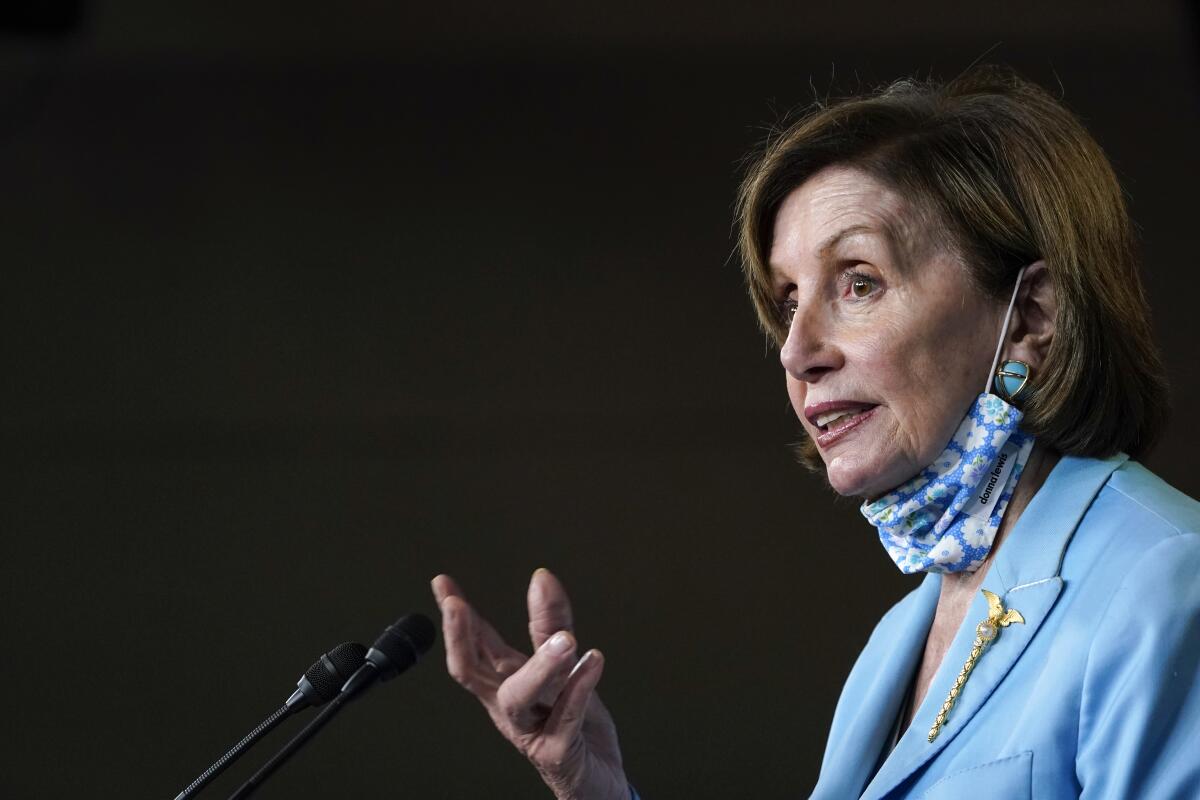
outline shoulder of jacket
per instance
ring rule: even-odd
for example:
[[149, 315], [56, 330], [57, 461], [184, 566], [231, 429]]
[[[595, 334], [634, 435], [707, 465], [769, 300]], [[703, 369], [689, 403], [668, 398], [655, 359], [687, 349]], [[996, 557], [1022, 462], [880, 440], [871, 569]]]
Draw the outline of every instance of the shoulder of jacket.
[[1101, 493], [1109, 495], [1111, 500], [1122, 506], [1122, 512], [1140, 527], [1149, 526], [1161, 535], [1200, 532], [1200, 502], [1178, 490], [1138, 462], [1127, 461], [1113, 472]]
[[1200, 533], [1180, 532], [1175, 535], [1165, 537], [1127, 561], [1119, 581], [1115, 585], [1100, 622], [1101, 628], [1131, 626], [1147, 630], [1164, 627], [1184, 633], [1200, 616]]

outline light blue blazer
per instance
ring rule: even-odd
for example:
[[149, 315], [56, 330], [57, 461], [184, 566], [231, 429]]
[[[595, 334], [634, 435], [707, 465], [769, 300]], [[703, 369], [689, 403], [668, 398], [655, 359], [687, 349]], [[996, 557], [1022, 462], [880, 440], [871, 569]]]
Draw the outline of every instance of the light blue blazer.
[[1106, 460], [1062, 458], [996, 553], [982, 585], [1022, 614], [1026, 623], [1007, 626], [979, 658], [936, 740], [927, 742], [928, 731], [972, 647], [975, 626], [989, 615], [985, 597], [976, 596], [908, 730], [874, 773], [920, 659], [938, 599], [941, 577], [931, 574], [881, 619], [853, 668], [838, 703], [813, 798], [1014, 800], [1075, 797], [1150, 800], [1200, 797], [1200, 504], [1170, 487], [1139, 464], [1122, 455]]

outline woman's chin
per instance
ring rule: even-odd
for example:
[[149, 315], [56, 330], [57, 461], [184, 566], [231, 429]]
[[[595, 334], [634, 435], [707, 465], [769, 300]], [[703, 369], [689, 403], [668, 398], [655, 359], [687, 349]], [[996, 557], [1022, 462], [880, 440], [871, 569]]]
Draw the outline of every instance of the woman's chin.
[[880, 497], [902, 482], [903, 478], [897, 479], [891, 474], [896, 471], [874, 463], [859, 461], [848, 455], [839, 455], [825, 465], [828, 483], [835, 492], [842, 496], [869, 499]]
[[846, 457], [839, 457], [826, 465], [826, 474], [829, 485], [837, 494], [847, 497], [864, 495], [864, 487], [870, 482], [862, 469], [846, 463]]

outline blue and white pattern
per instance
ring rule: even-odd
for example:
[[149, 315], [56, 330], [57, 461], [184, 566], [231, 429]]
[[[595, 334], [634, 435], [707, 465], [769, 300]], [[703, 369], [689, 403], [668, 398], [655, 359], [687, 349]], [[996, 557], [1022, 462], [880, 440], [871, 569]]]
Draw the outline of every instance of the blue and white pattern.
[[884, 546], [903, 573], [976, 571], [988, 555], [1003, 516], [1033, 445], [1033, 437], [1017, 429], [1023, 415], [1019, 410], [991, 393], [980, 394], [940, 457], [913, 478], [876, 501], [862, 504], [861, 512], [876, 529]]

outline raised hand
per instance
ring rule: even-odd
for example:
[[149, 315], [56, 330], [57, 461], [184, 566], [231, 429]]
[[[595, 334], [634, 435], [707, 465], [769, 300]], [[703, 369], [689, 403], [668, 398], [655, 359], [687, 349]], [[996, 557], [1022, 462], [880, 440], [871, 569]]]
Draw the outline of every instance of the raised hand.
[[509, 646], [491, 625], [470, 606], [460, 588], [447, 574], [434, 577], [431, 586], [441, 612], [448, 671], [455, 680], [478, 698], [503, 736], [530, 760], [559, 800], [626, 800], [630, 797], [613, 721], [594, 690], [605, 666], [602, 652], [592, 648], [577, 662], [570, 603], [561, 582], [546, 569], [534, 572], [527, 593], [529, 632], [534, 651], [531, 657]]

